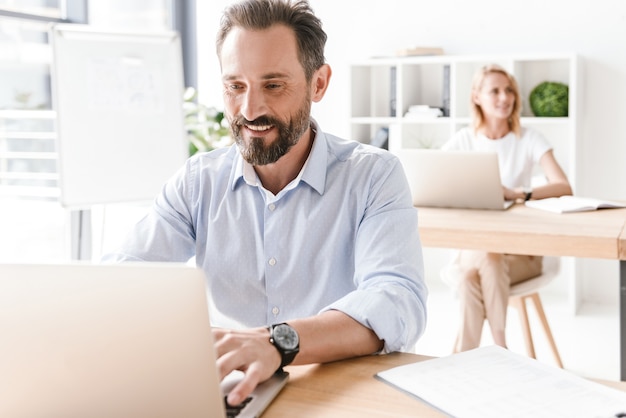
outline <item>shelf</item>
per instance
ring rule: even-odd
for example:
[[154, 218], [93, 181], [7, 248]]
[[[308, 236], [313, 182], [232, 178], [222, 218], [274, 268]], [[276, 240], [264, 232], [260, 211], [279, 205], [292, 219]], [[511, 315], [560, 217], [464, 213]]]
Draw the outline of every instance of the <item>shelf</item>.
[[568, 124], [572, 122], [572, 119], [568, 117], [526, 117], [522, 116], [520, 120], [522, 125], [529, 124]]
[[395, 123], [399, 123], [407, 125], [414, 124], [449, 124], [451, 120], [449, 117], [428, 118], [410, 117], [402, 117]]
[[[522, 124], [534, 127], [542, 132], [565, 157], [568, 175], [575, 176], [576, 168], [577, 130], [578, 58], [572, 54], [527, 54], [523, 55], [459, 55], [385, 58], [362, 60], [351, 66], [351, 117], [352, 137], [360, 141], [368, 142], [380, 128], [390, 129], [390, 147], [436, 146], [442, 144], [461, 128], [471, 124], [470, 95], [474, 74], [483, 66], [494, 63], [498, 64], [514, 75], [519, 85], [522, 102]], [[569, 86], [569, 117], [554, 118], [533, 116], [527, 99], [533, 88], [543, 81], [563, 82]], [[444, 109], [446, 116], [437, 118], [420, 118], [404, 117], [409, 107], [415, 105], [427, 105]]]

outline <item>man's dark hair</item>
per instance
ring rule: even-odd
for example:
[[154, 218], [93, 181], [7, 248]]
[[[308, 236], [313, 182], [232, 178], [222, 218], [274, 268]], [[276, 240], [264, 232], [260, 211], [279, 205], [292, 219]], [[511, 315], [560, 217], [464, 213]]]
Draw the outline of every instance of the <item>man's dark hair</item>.
[[307, 0], [244, 0], [228, 6], [225, 10], [222, 18], [216, 41], [216, 50], [219, 57], [225, 39], [232, 28], [237, 27], [250, 30], [257, 30], [266, 29], [275, 24], [282, 24], [294, 30], [298, 45], [298, 55], [307, 80], [311, 80], [313, 73], [325, 63], [324, 51], [327, 35], [323, 30], [320, 19], [316, 17]]

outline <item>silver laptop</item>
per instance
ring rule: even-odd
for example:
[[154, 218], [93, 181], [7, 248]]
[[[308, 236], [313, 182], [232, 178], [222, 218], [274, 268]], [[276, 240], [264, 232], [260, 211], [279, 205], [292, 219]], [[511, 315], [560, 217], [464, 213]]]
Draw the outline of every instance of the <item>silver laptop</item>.
[[410, 186], [414, 206], [501, 210], [509, 208], [514, 202], [505, 200], [500, 177], [497, 154], [493, 152], [463, 151], [444, 151], [436, 149], [403, 149], [393, 152], [401, 161]]
[[[34, 265], [0, 264], [0, 416], [37, 418], [184, 417], [226, 417], [224, 402], [225, 388], [220, 387], [208, 314], [204, 276], [200, 270], [180, 264], [134, 263], [115, 265], [74, 264]], [[284, 373], [259, 386], [239, 416], [258, 416], [286, 383], [287, 377]]]

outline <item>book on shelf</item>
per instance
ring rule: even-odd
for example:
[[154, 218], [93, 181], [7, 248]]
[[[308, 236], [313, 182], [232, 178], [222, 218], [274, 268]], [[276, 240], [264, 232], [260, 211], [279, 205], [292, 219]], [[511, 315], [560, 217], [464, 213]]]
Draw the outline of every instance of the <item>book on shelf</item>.
[[443, 68], [442, 104], [443, 117], [450, 117], [450, 65], [446, 64]]
[[529, 207], [548, 211], [556, 213], [566, 213], [587, 211], [591, 211], [600, 209], [621, 208], [626, 208], [626, 203], [600, 199], [567, 195], [565, 196], [526, 201], [525, 205]]
[[417, 56], [438, 55], [444, 55], [444, 50], [440, 47], [412, 47], [408, 48], [400, 49], [396, 51], [396, 56]]

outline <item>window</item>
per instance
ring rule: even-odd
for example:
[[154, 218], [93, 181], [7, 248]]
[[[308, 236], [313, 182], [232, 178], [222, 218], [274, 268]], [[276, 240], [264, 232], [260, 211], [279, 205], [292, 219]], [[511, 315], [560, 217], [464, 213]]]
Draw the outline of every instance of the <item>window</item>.
[[195, 51], [191, 50], [186, 39], [193, 37], [184, 31], [191, 27], [195, 29], [193, 22], [194, 2], [175, 2], [171, 0], [145, 0], [129, 2], [125, 0], [96, 1], [76, 0], [0, 0], [0, 81], [0, 140], [0, 196], [36, 197], [46, 199], [56, 199], [59, 194], [58, 186], [55, 121], [52, 103], [50, 74], [51, 54], [47, 33], [48, 25], [53, 22], [93, 23], [105, 27], [153, 30], [164, 29], [175, 25], [182, 33], [187, 64], [194, 59]]
[[[154, 30], [173, 26], [175, 21], [177, 29], [189, 28], [188, 21], [194, 16], [192, 7], [196, 1], [152, 0], [96, 0], [0, 0], [0, 104], [0, 231], [0, 262], [43, 262], [76, 257], [74, 247], [74, 211], [69, 215], [58, 203], [59, 190], [57, 162], [55, 114], [52, 104], [50, 69], [52, 55], [48, 40], [48, 25], [52, 22], [85, 23], [89, 20], [107, 27]], [[98, 259], [103, 247], [111, 247], [139, 217], [137, 205], [112, 205], [104, 220], [104, 208], [96, 208], [92, 217], [95, 249], [93, 258]], [[192, 49], [189, 51], [192, 60], [196, 50]]]
[[50, 63], [51, 55], [47, 37], [47, 29], [49, 22], [60, 21], [61, 10], [58, 2], [41, 0], [19, 1], [19, 8], [16, 1], [0, 0], [0, 79], [8, 81], [0, 84], [0, 194], [7, 195], [53, 198], [58, 195], [57, 183], [54, 120], [50, 87]]

